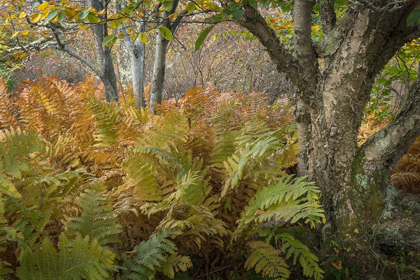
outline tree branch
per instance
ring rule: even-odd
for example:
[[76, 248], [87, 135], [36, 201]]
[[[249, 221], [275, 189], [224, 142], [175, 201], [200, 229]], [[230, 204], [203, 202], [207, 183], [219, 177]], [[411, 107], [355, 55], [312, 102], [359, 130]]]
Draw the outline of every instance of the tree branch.
[[403, 108], [392, 123], [373, 135], [362, 145], [361, 150], [365, 155], [365, 162], [376, 162], [378, 167], [393, 168], [398, 162], [401, 157], [406, 153], [410, 146], [420, 134], [420, 75], [416, 80], [411, 89], [411, 93], [408, 100]]
[[303, 68], [304, 81], [311, 81], [313, 86], [316, 86], [316, 79], [318, 68], [317, 55], [313, 46], [312, 43], [311, 31], [312, 21], [311, 15], [312, 11], [313, 2], [306, 0], [295, 0], [294, 3], [293, 15], [294, 23], [294, 44], [295, 52], [300, 64]]
[[319, 4], [320, 6], [320, 11], [322, 28], [325, 35], [329, 35], [327, 34], [335, 27], [336, 23], [337, 20], [336, 15], [334, 8], [335, 0], [327, 0], [323, 1], [321, 0]]
[[279, 72], [284, 72], [296, 87], [299, 83], [299, 69], [301, 68], [297, 59], [287, 50], [283, 46], [274, 30], [270, 28], [265, 20], [259, 11], [247, 4], [243, 6], [245, 11], [244, 15], [239, 22], [239, 24], [249, 30], [252, 34], [256, 36], [262, 44], [267, 50], [271, 58], [276, 64]]
[[60, 39], [58, 34], [56, 30], [52, 28], [58, 47], [58, 49], [65, 52], [71, 56], [77, 59], [91, 69], [98, 77], [102, 77], [103, 75], [99, 69], [95, 67], [92, 63], [77, 53], [73, 50], [64, 45]]

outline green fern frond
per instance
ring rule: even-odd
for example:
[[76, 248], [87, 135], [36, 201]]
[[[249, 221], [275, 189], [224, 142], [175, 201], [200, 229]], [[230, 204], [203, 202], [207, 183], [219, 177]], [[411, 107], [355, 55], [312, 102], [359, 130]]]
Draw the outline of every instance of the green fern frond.
[[95, 280], [107, 279], [110, 275], [108, 270], [112, 269], [115, 256], [111, 251], [103, 249], [94, 239], [91, 243], [88, 236], [84, 238], [77, 236], [73, 242], [69, 242], [66, 236], [62, 234], [58, 245], [59, 253], [58, 253], [49, 239], [46, 237], [42, 243], [42, 249], [34, 251], [29, 250], [25, 250], [22, 256], [21, 265], [17, 270], [17, 276], [23, 280], [55, 280], [59, 279], [68, 280], [77, 280], [82, 279]]
[[277, 221], [283, 218], [285, 222], [295, 223], [300, 220], [313, 226], [325, 218], [323, 209], [318, 201], [320, 190], [311, 182], [305, 181], [306, 177], [300, 177], [293, 180], [293, 175], [283, 177], [276, 183], [258, 191], [250, 201], [238, 223], [238, 228], [234, 235], [235, 238], [245, 230], [249, 226], [254, 228], [261, 224], [272, 220]]
[[175, 253], [166, 258], [166, 260], [161, 264], [161, 268], [160, 271], [165, 275], [171, 279], [174, 279], [176, 273], [180, 271], [184, 272], [186, 271], [193, 266], [191, 259], [187, 256], [182, 256]]
[[163, 266], [166, 262], [169, 256], [177, 252], [177, 247], [169, 238], [177, 234], [177, 233], [166, 231], [162, 231], [157, 234], [152, 236], [149, 240], [143, 241], [134, 248], [135, 255], [130, 258], [125, 254], [121, 257], [124, 261], [123, 267], [125, 268], [121, 279], [132, 279], [134, 280], [153, 279], [158, 270], [161, 270]]
[[263, 277], [269, 277], [275, 280], [284, 280], [288, 279], [290, 275], [290, 271], [287, 264], [283, 258], [279, 254], [278, 250], [269, 244], [265, 242], [261, 241], [252, 241], [247, 243], [247, 246], [251, 249], [252, 253], [248, 258], [245, 264], [245, 269], [249, 270], [254, 268], [257, 273], [261, 273]]
[[33, 132], [26, 132], [19, 129], [15, 130], [12, 128], [9, 130], [4, 130], [0, 131], [0, 171], [15, 178], [20, 179], [22, 178], [22, 172], [27, 172], [31, 170], [27, 162], [29, 158], [33, 158], [36, 153], [43, 153], [46, 148], [46, 144], [38, 135]]
[[286, 254], [286, 259], [293, 257], [293, 265], [296, 265], [298, 259], [303, 269], [303, 275], [318, 280], [323, 279], [323, 271], [318, 264], [319, 260], [314, 254], [310, 252], [309, 248], [289, 234], [287, 233], [283, 233], [275, 236], [283, 243], [281, 250], [280, 250], [282, 254]]
[[224, 163], [226, 171], [228, 175], [221, 193], [222, 197], [226, 195], [228, 191], [232, 189], [235, 190], [241, 180], [252, 178], [255, 182], [258, 177], [256, 172], [264, 167], [265, 173], [259, 173], [268, 179], [268, 184], [274, 177], [269, 179], [270, 175], [274, 176], [281, 173], [281, 169], [274, 164], [274, 169], [268, 168], [270, 165], [270, 157], [275, 151], [281, 147], [276, 137], [268, 137], [267, 138], [259, 139], [251, 143], [247, 142], [244, 147], [236, 151], [235, 154]]
[[117, 218], [114, 213], [110, 200], [105, 197], [104, 196], [105, 191], [94, 185], [93, 189], [88, 189], [77, 198], [76, 201], [77, 205], [81, 208], [81, 216], [70, 218], [68, 223], [66, 225], [67, 227], [83, 237], [89, 236], [92, 239], [96, 239], [101, 246], [114, 243], [118, 243], [119, 239], [116, 237], [122, 230]]
[[22, 247], [27, 250], [32, 248], [42, 240], [48, 233], [45, 229], [51, 218], [53, 213], [53, 209], [49, 209], [45, 211], [41, 211], [37, 209], [32, 209], [25, 207], [21, 201], [17, 199], [9, 197], [11, 198], [6, 199], [6, 211], [10, 213], [12, 211], [19, 213], [19, 217], [12, 225], [11, 230], [7, 230], [8, 238], [17, 242], [19, 247]]

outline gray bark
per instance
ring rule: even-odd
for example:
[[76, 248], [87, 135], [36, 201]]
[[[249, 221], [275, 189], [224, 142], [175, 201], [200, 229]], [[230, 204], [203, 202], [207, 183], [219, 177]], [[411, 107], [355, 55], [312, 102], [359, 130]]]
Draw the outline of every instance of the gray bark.
[[[105, 91], [105, 96], [107, 101], [118, 101], [119, 100], [117, 83], [116, 76], [112, 59], [111, 52], [111, 48], [106, 46], [102, 47], [102, 43], [104, 39], [108, 34], [107, 28], [107, 24], [99, 24], [97, 25], [92, 25], [91, 29], [93, 33], [95, 42], [97, 63], [99, 66], [100, 75], [99, 76], [104, 85]], [[89, 7], [100, 11], [106, 8], [103, 0], [88, 0], [87, 2]], [[101, 20], [106, 19], [102, 15]]]
[[[124, 42], [125, 46], [128, 51], [130, 59], [131, 71], [131, 76], [133, 88], [133, 93], [135, 100], [137, 108], [144, 107], [146, 106], [144, 96], [144, 55], [145, 45], [137, 39], [133, 43], [125, 28], [121, 28], [122, 32], [124, 32]], [[141, 28], [137, 31], [141, 32]]]
[[[158, 30], [156, 37], [156, 47], [154, 64], [150, 92], [149, 91], [150, 98], [149, 100], [150, 110], [152, 113], [156, 113], [156, 106], [162, 102], [162, 98], [164, 85], [166, 65], [166, 58], [168, 47], [170, 42], [163, 37]], [[181, 22], [183, 18], [186, 14], [187, 10], [180, 12], [178, 16], [171, 22], [168, 17], [171, 14], [175, 12], [179, 4], [179, 0], [172, 0], [172, 7], [170, 11], [164, 12], [162, 13], [163, 17], [163, 21], [161, 22], [160, 26], [164, 26], [171, 30], [172, 34], [174, 35]]]
[[[145, 44], [141, 42], [137, 39], [133, 42], [127, 31], [125, 24], [122, 23], [120, 30], [124, 35], [124, 44], [130, 57], [131, 76], [133, 89], [133, 93], [135, 100], [137, 108], [146, 108], [146, 103], [144, 97], [144, 62]], [[146, 22], [138, 22], [136, 32], [139, 33], [144, 32], [146, 27]], [[122, 11], [122, 6], [126, 6], [126, 1], [120, 1], [117, 7], [117, 11]]]
[[161, 104], [164, 84], [166, 63], [166, 57], [169, 41], [162, 37], [162, 35], [157, 31], [156, 40], [156, 47], [154, 65], [153, 70], [152, 81], [150, 91], [150, 111], [154, 113], [156, 108], [157, 104]]
[[[404, 154], [416, 137], [420, 135], [420, 109], [419, 90], [413, 90], [410, 103], [402, 111], [394, 122], [373, 136], [360, 148], [356, 143], [364, 112], [375, 77], [398, 50], [406, 43], [420, 36], [420, 26], [408, 28], [406, 22], [408, 15], [416, 8], [420, 6], [420, 2], [411, 0], [392, 5], [387, 1], [360, 1], [350, 6], [344, 18], [337, 22], [331, 8], [334, 1], [326, 1], [323, 5], [323, 30], [328, 31], [324, 41], [317, 45], [311, 40], [311, 1], [303, 0], [295, 0], [293, 13], [294, 21], [294, 56], [283, 47], [275, 34], [258, 11], [249, 5], [244, 6], [245, 14], [239, 23], [255, 35], [266, 48], [272, 59], [277, 65], [278, 70], [284, 72], [290, 79], [297, 91], [296, 116], [302, 146], [298, 168], [299, 175], [307, 175], [309, 180], [315, 181], [322, 191], [322, 198], [330, 226], [343, 237], [357, 228], [368, 232], [374, 223], [383, 217], [388, 208], [387, 192], [389, 183], [389, 171]], [[320, 59], [324, 59], [322, 68], [317, 64]]]

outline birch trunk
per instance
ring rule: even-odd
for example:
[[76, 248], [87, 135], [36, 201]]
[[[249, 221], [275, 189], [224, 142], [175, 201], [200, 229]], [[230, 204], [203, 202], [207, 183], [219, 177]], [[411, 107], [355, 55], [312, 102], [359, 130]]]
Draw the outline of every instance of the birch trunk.
[[[354, 235], [355, 230], [367, 234], [373, 234], [379, 244], [395, 245], [396, 243], [420, 250], [420, 204], [418, 198], [408, 197], [390, 185], [390, 171], [404, 154], [420, 132], [420, 77], [411, 90], [410, 100], [392, 123], [374, 135], [360, 148], [357, 144], [357, 138], [365, 109], [375, 77], [398, 50], [406, 43], [420, 36], [420, 26], [407, 27], [407, 17], [412, 11], [420, 6], [420, 2], [414, 0], [406, 1], [399, 6], [389, 5], [388, 1], [368, 1], [367, 7], [360, 3], [351, 5], [343, 18], [337, 22], [333, 9], [334, 1], [323, 1], [321, 7], [323, 29], [326, 35], [322, 42], [316, 44], [311, 40], [312, 12], [313, 1], [295, 0], [293, 13], [294, 23], [294, 56], [282, 45], [276, 34], [268, 25], [259, 12], [248, 4], [244, 5], [245, 14], [239, 23], [254, 34], [266, 48], [279, 71], [286, 73], [294, 85], [297, 92], [296, 109], [296, 118], [302, 146], [298, 168], [299, 175], [306, 175], [310, 181], [315, 181], [322, 191], [322, 200], [327, 216], [327, 223], [323, 229], [324, 238], [333, 235], [346, 240], [348, 234]], [[403, 206], [412, 211], [412, 216], [403, 215]]]

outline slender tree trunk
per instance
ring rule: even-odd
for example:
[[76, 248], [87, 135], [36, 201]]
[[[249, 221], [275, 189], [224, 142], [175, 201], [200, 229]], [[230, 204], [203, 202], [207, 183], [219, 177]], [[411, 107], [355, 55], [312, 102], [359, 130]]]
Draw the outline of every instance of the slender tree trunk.
[[[107, 101], [117, 101], [119, 100], [117, 83], [116, 76], [112, 59], [111, 48], [106, 46], [102, 47], [102, 43], [104, 39], [108, 34], [107, 28], [107, 24], [102, 24], [100, 25], [94, 25], [91, 27], [94, 37], [96, 49], [97, 63], [99, 66], [100, 78], [104, 85], [105, 91], [105, 96]], [[88, 0], [89, 7], [100, 11], [104, 9], [106, 5], [100, 0]], [[105, 20], [105, 18], [101, 16], [101, 20]]]
[[156, 36], [156, 47], [154, 65], [153, 71], [152, 82], [150, 90], [150, 111], [155, 113], [156, 105], [161, 104], [164, 84], [166, 65], [166, 57], [169, 41], [167, 40], [158, 32]]
[[[133, 42], [127, 31], [126, 27], [123, 23], [120, 29], [124, 34], [124, 43], [127, 50], [129, 54], [131, 69], [131, 76], [133, 89], [133, 93], [135, 100], [137, 108], [146, 108], [146, 103], [144, 97], [144, 62], [145, 44], [140, 42], [138, 38]], [[137, 32], [140, 33], [145, 31], [146, 23], [144, 22], [138, 22]], [[117, 6], [117, 10], [121, 11], [123, 6], [127, 5], [126, 1], [120, 1]]]
[[146, 106], [144, 96], [144, 55], [145, 45], [138, 40], [138, 39], [133, 43], [130, 37], [124, 28], [123, 31], [125, 34], [124, 42], [129, 54], [131, 67], [131, 75], [133, 88], [133, 92], [137, 107], [140, 108], [140, 107], [144, 108]]
[[[150, 98], [150, 111], [155, 114], [156, 110], [156, 105], [161, 104], [164, 85], [166, 65], [166, 58], [168, 47], [170, 42], [163, 37], [158, 30], [156, 37], [156, 47], [154, 64], [151, 87], [149, 92]], [[169, 29], [172, 33], [174, 35], [182, 20], [185, 15], [187, 14], [188, 10], [184, 10], [180, 12], [176, 18], [171, 21], [169, 19], [169, 15], [174, 14], [179, 4], [179, 0], [172, 0], [172, 7], [170, 11], [163, 12], [162, 15], [163, 20], [161, 25]]]

